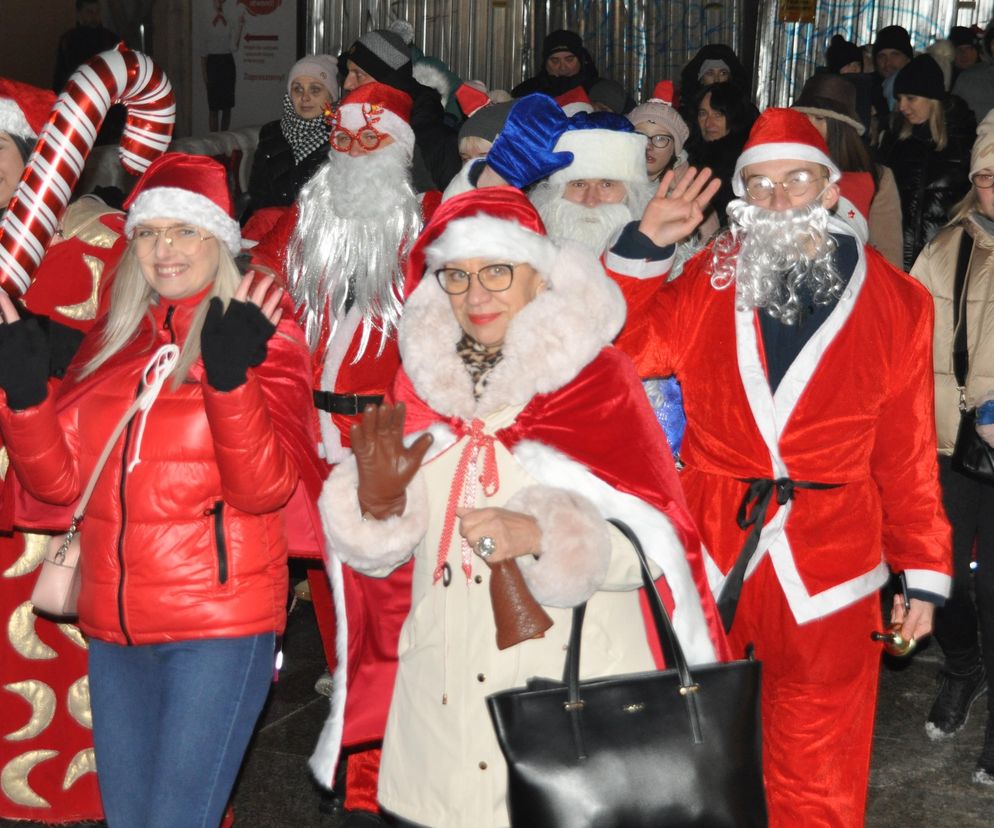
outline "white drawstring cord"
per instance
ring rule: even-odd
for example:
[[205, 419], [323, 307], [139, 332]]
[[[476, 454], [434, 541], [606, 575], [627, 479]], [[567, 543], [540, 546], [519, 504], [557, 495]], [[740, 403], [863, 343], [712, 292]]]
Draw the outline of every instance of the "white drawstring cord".
[[[167, 379], [175, 367], [178, 360], [180, 349], [174, 344], [167, 344], [162, 346], [156, 351], [143, 370], [142, 377], [143, 388], [138, 397], [139, 410], [141, 411], [133, 456], [127, 468], [129, 474], [141, 461], [140, 452], [148, 413]], [[153, 374], [149, 380], [149, 373]]]

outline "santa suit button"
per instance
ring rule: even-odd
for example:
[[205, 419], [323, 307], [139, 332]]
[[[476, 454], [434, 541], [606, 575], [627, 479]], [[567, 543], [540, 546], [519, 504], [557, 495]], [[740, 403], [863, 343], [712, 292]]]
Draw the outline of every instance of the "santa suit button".
[[485, 674], [481, 673], [480, 672], [477, 676], [477, 681], [483, 683], [486, 679]]
[[486, 770], [488, 766], [486, 761], [480, 761], [479, 764], [479, 768], [482, 770]]

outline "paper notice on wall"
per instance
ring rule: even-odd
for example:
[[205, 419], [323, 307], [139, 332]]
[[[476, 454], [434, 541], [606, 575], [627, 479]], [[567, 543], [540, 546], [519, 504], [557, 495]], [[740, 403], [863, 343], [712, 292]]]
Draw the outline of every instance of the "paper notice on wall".
[[296, 59], [296, 3], [292, 0], [194, 0], [192, 25], [193, 63], [195, 67], [193, 97], [193, 134], [200, 135], [218, 129], [259, 125], [280, 117], [287, 73]]

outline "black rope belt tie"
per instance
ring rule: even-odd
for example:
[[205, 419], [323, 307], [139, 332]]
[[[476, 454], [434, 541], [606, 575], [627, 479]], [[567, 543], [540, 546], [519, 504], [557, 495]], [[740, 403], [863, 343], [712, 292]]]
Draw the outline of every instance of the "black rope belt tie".
[[740, 596], [747, 568], [758, 547], [768, 508], [775, 493], [777, 503], [782, 506], [794, 498], [795, 489], [825, 490], [841, 487], [841, 483], [822, 483], [807, 481], [796, 481], [789, 478], [745, 478], [740, 481], [749, 484], [738, 510], [736, 521], [740, 529], [751, 529], [734, 564], [724, 583], [717, 600], [719, 613], [726, 633], [730, 630]]

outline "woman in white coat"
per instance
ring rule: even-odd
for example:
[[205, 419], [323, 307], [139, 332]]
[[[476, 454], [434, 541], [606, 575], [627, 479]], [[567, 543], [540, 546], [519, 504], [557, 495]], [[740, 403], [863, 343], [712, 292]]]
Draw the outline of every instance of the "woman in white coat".
[[[678, 634], [692, 662], [712, 662], [728, 655], [706, 583], [697, 537], [685, 507], [666, 445], [630, 361], [610, 345], [624, 321], [625, 302], [592, 253], [573, 247], [558, 248], [548, 239], [538, 214], [521, 191], [503, 186], [466, 193], [443, 203], [411, 252], [407, 279], [414, 286], [398, 330], [403, 366], [392, 393], [398, 404], [368, 409], [362, 424], [353, 429], [354, 457], [338, 466], [326, 484], [320, 501], [330, 548], [348, 565], [372, 575], [384, 575], [414, 555], [412, 606], [399, 639], [399, 666], [384, 743], [379, 788], [380, 804], [406, 824], [429, 826], [507, 826], [506, 769], [487, 713], [485, 696], [523, 683], [533, 675], [560, 677], [573, 606], [588, 600], [583, 643], [583, 673], [592, 676], [650, 670], [659, 657], [643, 630], [638, 562], [632, 547], [605, 519], [619, 517], [635, 529], [662, 580]], [[553, 620], [545, 634], [499, 650], [489, 588], [493, 564], [514, 559], [529, 591]]]

